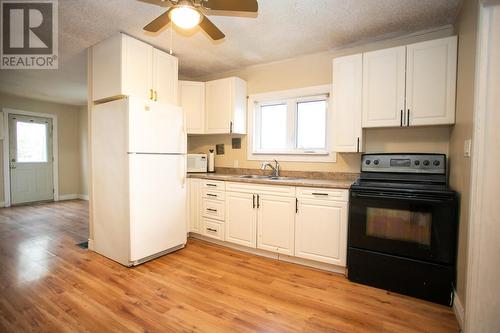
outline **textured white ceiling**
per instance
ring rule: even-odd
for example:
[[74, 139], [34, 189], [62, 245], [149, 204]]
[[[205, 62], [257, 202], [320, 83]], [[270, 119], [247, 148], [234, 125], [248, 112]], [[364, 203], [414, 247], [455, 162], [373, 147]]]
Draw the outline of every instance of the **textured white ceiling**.
[[[420, 30], [454, 23], [462, 0], [259, 0], [259, 14], [255, 17], [240, 17], [210, 16], [211, 20], [226, 34], [226, 39], [214, 43], [199, 27], [188, 33], [173, 31], [173, 49], [180, 61], [180, 72], [183, 77], [195, 78], [211, 73], [223, 72], [248, 66], [336, 48], [361, 41], [368, 41], [387, 34], [402, 35]], [[86, 66], [85, 49], [94, 44], [120, 31], [127, 33], [167, 51], [170, 46], [170, 26], [156, 35], [145, 33], [141, 28], [162, 13], [164, 8], [133, 0], [59, 0], [59, 70], [0, 70], [0, 91], [23, 96], [72, 104], [84, 104], [86, 100]]]

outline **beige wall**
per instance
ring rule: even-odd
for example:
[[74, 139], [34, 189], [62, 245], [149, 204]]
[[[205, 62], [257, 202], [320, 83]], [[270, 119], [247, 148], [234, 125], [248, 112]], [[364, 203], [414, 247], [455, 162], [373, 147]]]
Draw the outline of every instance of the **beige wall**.
[[473, 122], [474, 96], [475, 62], [477, 21], [478, 14], [477, 10], [478, 6], [478, 0], [465, 0], [464, 4], [456, 25], [456, 31], [459, 37], [457, 93], [456, 123], [451, 133], [450, 144], [450, 164], [451, 168], [450, 179], [451, 186], [461, 193], [460, 223], [457, 271], [457, 294], [465, 307], [466, 297], [465, 289], [466, 285], [467, 253], [469, 203], [471, 160], [464, 157], [464, 140], [472, 138]]
[[[230, 76], [237, 76], [246, 80], [248, 85], [248, 94], [253, 94], [319, 85], [332, 84], [332, 59], [339, 56], [408, 44], [420, 41], [450, 36], [454, 33], [452, 27], [447, 27], [436, 31], [423, 33], [402, 38], [380, 41], [333, 51], [308, 55], [282, 61], [249, 67], [241, 70], [198, 78], [200, 82]], [[366, 152], [431, 152], [448, 153], [450, 128], [444, 127], [377, 129], [365, 130], [366, 146]], [[242, 149], [233, 151], [230, 144], [231, 140], [228, 135], [189, 136], [189, 153], [206, 152], [216, 144], [225, 143], [226, 155], [216, 156], [215, 167], [232, 167], [236, 164], [242, 167], [259, 168], [260, 162], [247, 160], [247, 136], [242, 136]], [[339, 172], [359, 172], [360, 163], [359, 154], [337, 154], [337, 163], [314, 163], [282, 162], [282, 169], [289, 170], [332, 171]]]
[[[59, 195], [74, 194], [80, 194], [80, 182], [81, 165], [79, 129], [80, 117], [79, 106], [74, 106], [54, 103], [41, 101], [20, 97], [0, 93], [0, 108], [7, 108], [33, 112], [54, 114], [57, 115], [58, 127], [59, 165]], [[3, 166], [3, 161], [0, 165], [0, 173], [3, 175], [0, 178], [0, 201], [4, 201]], [[2, 162], [3, 160], [3, 146], [0, 146], [0, 156]]]

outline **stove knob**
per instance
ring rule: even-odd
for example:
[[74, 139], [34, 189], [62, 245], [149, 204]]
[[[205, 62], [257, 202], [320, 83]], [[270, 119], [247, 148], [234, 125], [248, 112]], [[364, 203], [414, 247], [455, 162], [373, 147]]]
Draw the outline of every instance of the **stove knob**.
[[420, 165], [420, 161], [419, 160], [415, 160], [414, 163], [415, 166], [419, 166]]
[[373, 164], [378, 166], [379, 164], [379, 160], [375, 160], [374, 162], [375, 163]]
[[423, 163], [424, 166], [429, 166], [430, 165], [430, 161], [428, 160], [424, 160]]
[[440, 165], [440, 161], [436, 160], [433, 162], [433, 165], [437, 167], [438, 166]]
[[366, 165], [370, 165], [371, 164], [371, 160], [366, 160], [365, 163]]

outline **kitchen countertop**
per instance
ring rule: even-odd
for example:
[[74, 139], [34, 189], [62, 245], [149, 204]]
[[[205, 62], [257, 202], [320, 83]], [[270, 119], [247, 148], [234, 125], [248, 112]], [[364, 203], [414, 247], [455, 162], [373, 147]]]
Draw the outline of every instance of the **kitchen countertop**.
[[338, 179], [320, 179], [304, 178], [290, 177], [290, 179], [273, 180], [269, 179], [241, 178], [241, 174], [211, 173], [189, 173], [187, 178], [194, 178], [216, 180], [234, 182], [249, 183], [271, 185], [279, 185], [303, 187], [331, 188], [334, 189], [349, 189], [354, 180]]

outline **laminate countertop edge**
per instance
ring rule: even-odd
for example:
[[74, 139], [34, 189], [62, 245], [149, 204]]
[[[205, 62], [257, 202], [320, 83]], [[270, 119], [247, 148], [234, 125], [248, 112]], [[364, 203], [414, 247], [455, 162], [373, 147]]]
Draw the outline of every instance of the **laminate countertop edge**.
[[299, 178], [295, 178], [287, 180], [256, 179], [254, 178], [241, 178], [241, 175], [220, 174], [214, 173], [188, 173], [188, 178], [202, 179], [246, 183], [254, 184], [275, 185], [287, 186], [302, 187], [328, 188], [335, 189], [349, 189], [354, 180], [341, 180], [319, 179]]

